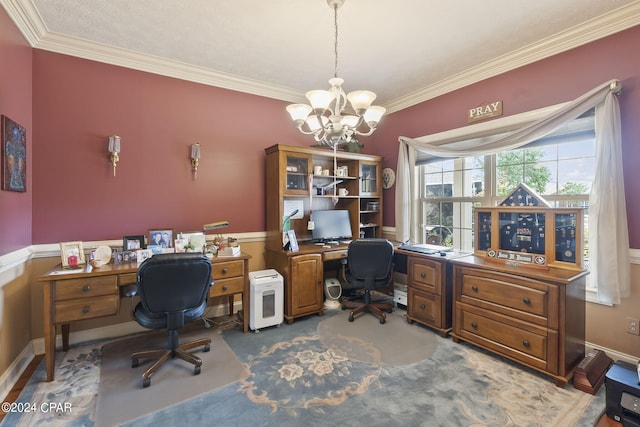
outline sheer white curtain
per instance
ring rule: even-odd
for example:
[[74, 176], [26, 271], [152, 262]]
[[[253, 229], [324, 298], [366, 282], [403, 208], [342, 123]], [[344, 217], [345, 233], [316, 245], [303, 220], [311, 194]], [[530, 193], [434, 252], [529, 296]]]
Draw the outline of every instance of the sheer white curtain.
[[419, 195], [417, 185], [416, 158], [418, 152], [422, 157], [453, 158], [492, 154], [522, 147], [547, 135], [565, 123], [575, 119], [592, 108], [596, 107], [596, 164], [594, 180], [590, 197], [589, 223], [590, 254], [592, 279], [598, 285], [598, 298], [607, 303], [619, 303], [621, 298], [629, 295], [630, 286], [628, 234], [622, 168], [620, 117], [617, 95], [621, 89], [619, 81], [612, 80], [595, 88], [539, 120], [496, 138], [486, 138], [479, 142], [475, 140], [473, 144], [456, 142], [439, 145], [429, 143], [424, 140], [400, 137], [396, 197], [396, 239], [400, 241], [418, 240], [416, 228], [411, 225], [422, 221], [417, 216]]

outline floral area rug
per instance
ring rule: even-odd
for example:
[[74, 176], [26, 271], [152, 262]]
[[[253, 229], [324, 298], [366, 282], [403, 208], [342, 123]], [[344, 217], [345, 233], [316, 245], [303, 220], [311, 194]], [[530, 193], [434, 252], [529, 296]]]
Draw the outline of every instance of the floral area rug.
[[[556, 387], [552, 379], [464, 343], [457, 343], [417, 324], [408, 325], [400, 313], [396, 316], [407, 333], [419, 332], [420, 336], [428, 336], [436, 341], [432, 353], [417, 361], [386, 361], [380, 348], [393, 346], [393, 340], [383, 334], [373, 341], [363, 336], [353, 337], [345, 329], [335, 331], [337, 345], [328, 341], [322, 323], [344, 313], [340, 311], [296, 320], [293, 324], [245, 334], [237, 327], [220, 328], [222, 336], [249, 374], [241, 380], [125, 424], [131, 426], [215, 425], [220, 426], [332, 426], [339, 425], [362, 426], [570, 426], [579, 427], [593, 426], [604, 409], [605, 391], [603, 386], [595, 397], [574, 389], [570, 384], [563, 388]], [[38, 413], [6, 417], [0, 426], [92, 426], [99, 378], [101, 344], [75, 347], [60, 356], [54, 383], [44, 383], [44, 366], [40, 367], [19, 399], [26, 402], [73, 401], [73, 412], [68, 414]], [[360, 345], [367, 350], [361, 353], [378, 360], [361, 360], [354, 351]], [[396, 347], [396, 353], [408, 350]], [[375, 325], [380, 330], [389, 325]]]
[[23, 411], [8, 413], [2, 422], [0, 426], [71, 426], [92, 426], [99, 381], [101, 353], [101, 344], [89, 343], [83, 345], [71, 347], [68, 352], [57, 351], [56, 356], [55, 380], [47, 383], [44, 358], [23, 390], [17, 401], [22, 404]]

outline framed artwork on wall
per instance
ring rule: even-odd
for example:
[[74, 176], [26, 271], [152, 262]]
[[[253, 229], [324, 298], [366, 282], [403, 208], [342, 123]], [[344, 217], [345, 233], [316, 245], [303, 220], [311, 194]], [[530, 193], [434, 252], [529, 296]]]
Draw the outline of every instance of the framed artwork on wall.
[[159, 246], [162, 248], [173, 248], [174, 236], [174, 230], [171, 228], [154, 228], [149, 230], [148, 234], [149, 240], [149, 245], [154, 245]]
[[27, 176], [26, 171], [27, 167], [26, 144], [26, 129], [3, 114], [0, 119], [1, 123], [2, 145], [2, 169], [2, 189], [7, 191], [26, 192]]

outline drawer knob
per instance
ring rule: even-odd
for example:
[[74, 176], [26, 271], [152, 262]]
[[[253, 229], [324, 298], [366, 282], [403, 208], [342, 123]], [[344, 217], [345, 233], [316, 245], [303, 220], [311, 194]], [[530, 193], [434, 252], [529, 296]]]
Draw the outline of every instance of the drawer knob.
[[478, 287], [476, 285], [472, 285], [471, 288], [473, 292], [478, 292]]
[[228, 269], [227, 268], [223, 268], [221, 271], [222, 274], [226, 274], [228, 273]]
[[90, 307], [88, 306], [84, 306], [82, 309], [82, 313], [85, 314], [89, 313], [90, 311]]
[[527, 305], [529, 305], [531, 303], [529, 299], [530, 298], [524, 297], [523, 299], [523, 303]]
[[523, 340], [523, 342], [522, 343], [525, 348], [529, 348], [530, 346], [530, 344], [528, 340]]
[[222, 291], [224, 291], [228, 290], [228, 286], [226, 285], [224, 285], [222, 289], [224, 290]]
[[420, 306], [419, 306], [421, 310], [424, 310], [426, 308], [425, 304], [420, 304]]
[[424, 279], [426, 278], [426, 273], [422, 272], [421, 274], [420, 272], [420, 276], [423, 280]]
[[477, 323], [476, 322], [472, 322], [471, 325], [473, 329], [477, 329], [478, 327]]
[[90, 285], [85, 285], [82, 287], [82, 291], [85, 292], [86, 292], [90, 291], [91, 287]]

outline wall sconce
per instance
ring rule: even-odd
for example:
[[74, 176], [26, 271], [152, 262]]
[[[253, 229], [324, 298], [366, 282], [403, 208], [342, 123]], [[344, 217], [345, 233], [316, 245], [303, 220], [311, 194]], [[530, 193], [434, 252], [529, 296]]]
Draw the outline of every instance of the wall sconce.
[[199, 164], [200, 154], [200, 145], [201, 144], [197, 143], [191, 145], [191, 164], [194, 175], [194, 179], [198, 178], [197, 177], [197, 173]]
[[119, 160], [120, 144], [120, 137], [116, 135], [111, 135], [113, 136], [109, 136], [109, 140], [108, 149], [110, 155], [109, 159], [112, 164], [113, 168], [113, 175], [116, 176], [116, 167]]

